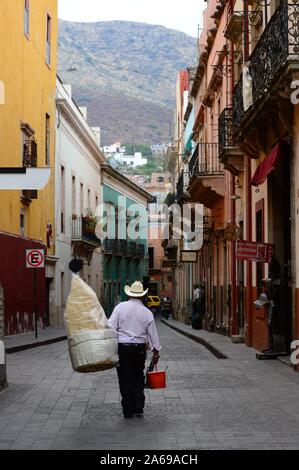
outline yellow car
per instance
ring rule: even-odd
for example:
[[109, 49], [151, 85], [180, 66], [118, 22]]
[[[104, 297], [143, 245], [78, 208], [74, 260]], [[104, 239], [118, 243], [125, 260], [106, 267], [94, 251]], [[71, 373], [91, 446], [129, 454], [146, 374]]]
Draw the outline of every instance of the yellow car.
[[154, 296], [150, 295], [147, 298], [147, 308], [149, 308], [154, 313], [158, 312], [160, 310], [161, 306], [161, 301], [159, 297], [158, 296]]

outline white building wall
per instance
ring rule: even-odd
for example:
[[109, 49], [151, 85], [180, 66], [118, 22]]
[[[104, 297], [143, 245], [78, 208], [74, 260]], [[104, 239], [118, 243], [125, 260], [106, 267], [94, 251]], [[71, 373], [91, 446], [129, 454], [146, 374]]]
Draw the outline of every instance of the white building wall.
[[[56, 159], [55, 176], [56, 200], [56, 256], [60, 259], [56, 265], [55, 280], [55, 286], [56, 294], [55, 298], [56, 324], [63, 324], [63, 314], [70, 288], [72, 274], [69, 268], [69, 263], [73, 259], [72, 232], [72, 215], [81, 216], [81, 184], [83, 184], [83, 209], [91, 208], [96, 211], [96, 196], [100, 204], [102, 201], [100, 159], [100, 151], [87, 142], [93, 137], [96, 144], [96, 138], [87, 124], [82, 115], [59, 82], [58, 87], [58, 99], [64, 99], [63, 106], [58, 104], [57, 115]], [[100, 299], [102, 295], [102, 270], [101, 249], [97, 248], [94, 253], [90, 266], [84, 259], [84, 268], [80, 274], [83, 278], [97, 293]], [[61, 213], [63, 205], [62, 200], [61, 171], [64, 166], [65, 194], [64, 210], [65, 216], [65, 230], [62, 234]], [[76, 195], [75, 200], [75, 207], [73, 207], [73, 178], [75, 178]], [[64, 104], [69, 107], [69, 111], [65, 109]]]

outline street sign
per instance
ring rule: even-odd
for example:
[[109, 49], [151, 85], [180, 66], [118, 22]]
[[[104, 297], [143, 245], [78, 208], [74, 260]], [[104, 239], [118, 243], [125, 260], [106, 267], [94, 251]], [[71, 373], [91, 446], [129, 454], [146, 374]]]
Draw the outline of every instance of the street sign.
[[198, 253], [199, 252], [195, 251], [183, 250], [185, 251], [181, 251], [181, 263], [196, 263], [198, 259]]
[[29, 268], [44, 268], [45, 266], [45, 250], [41, 249], [34, 249], [30, 250], [26, 250], [26, 267]]
[[236, 258], [240, 261], [258, 262], [265, 263], [271, 263], [274, 251], [274, 245], [270, 244], [255, 242], [242, 241], [238, 241], [237, 243]]
[[38, 338], [38, 289], [37, 270], [45, 267], [45, 249], [31, 249], [26, 251], [26, 267], [30, 269], [34, 269], [34, 277], [33, 281], [34, 285], [34, 305], [35, 327], [35, 337]]

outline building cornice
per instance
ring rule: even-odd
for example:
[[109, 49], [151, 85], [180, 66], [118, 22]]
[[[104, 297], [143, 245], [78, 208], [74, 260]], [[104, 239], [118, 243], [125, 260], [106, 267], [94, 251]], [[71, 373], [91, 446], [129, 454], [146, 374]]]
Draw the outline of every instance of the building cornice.
[[59, 107], [60, 111], [64, 113], [65, 116], [77, 131], [80, 137], [97, 158], [100, 163], [105, 162], [106, 160], [104, 155], [100, 149], [90, 133], [93, 130], [88, 130], [87, 127], [89, 125], [84, 126], [84, 123], [82, 122], [83, 116], [79, 115], [80, 111], [74, 108], [67, 98], [59, 98], [55, 101]]
[[149, 193], [127, 178], [115, 169], [108, 164], [107, 163], [103, 163], [102, 165], [101, 163], [101, 171], [104, 178], [105, 174], [110, 176], [110, 177], [114, 178], [119, 182], [132, 190], [141, 196], [149, 203], [153, 202], [154, 200], [153, 196]]

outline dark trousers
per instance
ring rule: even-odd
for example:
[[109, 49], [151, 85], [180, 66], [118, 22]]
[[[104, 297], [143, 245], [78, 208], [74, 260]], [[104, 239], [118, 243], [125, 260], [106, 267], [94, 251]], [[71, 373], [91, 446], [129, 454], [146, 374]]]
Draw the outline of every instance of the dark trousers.
[[120, 391], [122, 399], [121, 405], [122, 404], [124, 415], [130, 415], [142, 412], [145, 404], [145, 397], [144, 393], [145, 381], [144, 373], [146, 356], [146, 344], [138, 344], [127, 345], [119, 344], [119, 366], [117, 369]]

